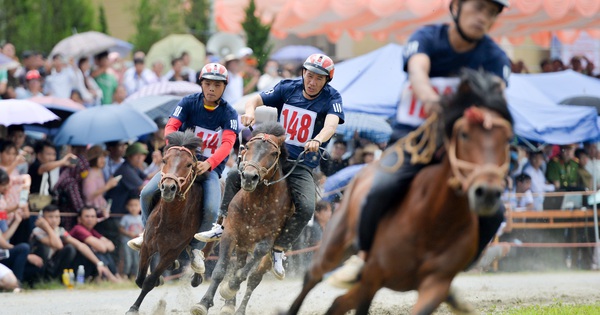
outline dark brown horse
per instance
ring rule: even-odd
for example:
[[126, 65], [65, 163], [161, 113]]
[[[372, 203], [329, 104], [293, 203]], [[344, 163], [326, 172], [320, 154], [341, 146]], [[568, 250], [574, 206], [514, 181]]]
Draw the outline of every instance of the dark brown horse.
[[[137, 276], [136, 283], [142, 290], [138, 298], [131, 307], [127, 314], [137, 314], [140, 306], [146, 294], [159, 284], [162, 273], [170, 267], [177, 267], [176, 259], [185, 248], [191, 256], [191, 251], [188, 245], [197, 231], [201, 223], [203, 204], [203, 194], [201, 185], [195, 184], [197, 159], [194, 152], [202, 143], [201, 139], [195, 136], [192, 131], [170, 133], [167, 137], [168, 144], [164, 149], [163, 165], [161, 171], [162, 177], [159, 184], [160, 190], [160, 200], [154, 208], [148, 219], [144, 235], [144, 240], [140, 252], [140, 263]], [[147, 273], [151, 259], [155, 254], [159, 254], [159, 262], [148, 277]], [[197, 287], [202, 281], [202, 275], [194, 274], [192, 285]]]
[[[458, 301], [451, 289], [451, 281], [461, 271], [467, 268], [475, 258], [478, 246], [478, 216], [492, 215], [498, 211], [509, 159], [509, 141], [512, 137], [512, 121], [498, 82], [490, 75], [469, 70], [464, 76], [456, 94], [450, 99], [445, 101], [442, 112], [446, 153], [440, 163], [426, 167], [415, 177], [404, 199], [382, 219], [377, 228], [373, 245], [366, 260], [359, 282], [350, 288], [348, 292], [334, 301], [327, 314], [343, 314], [352, 309], [357, 309], [356, 314], [367, 314], [373, 297], [379, 289], [384, 287], [398, 291], [417, 290], [419, 295], [411, 314], [430, 314], [445, 300], [456, 310], [463, 312], [471, 312], [470, 306]], [[287, 314], [297, 314], [304, 299], [310, 290], [321, 281], [325, 273], [337, 267], [347, 253], [351, 252], [356, 236], [361, 204], [369, 190], [377, 164], [373, 164], [364, 168], [351, 184], [345, 194], [339, 210], [333, 216], [325, 232], [320, 249], [316, 253], [305, 277], [303, 289]], [[436, 120], [433, 116], [427, 125], [434, 129]]]
[[[293, 213], [294, 209], [286, 181], [283, 177], [282, 167], [287, 155], [284, 144], [285, 130], [278, 123], [266, 123], [254, 130], [253, 136], [248, 142], [240, 167], [242, 189], [235, 196], [228, 207], [228, 214], [220, 244], [221, 248], [218, 262], [212, 275], [212, 282], [202, 300], [192, 308], [192, 314], [205, 315], [213, 304], [214, 296], [219, 285], [227, 275], [228, 277], [219, 290], [220, 295], [227, 300], [226, 305], [221, 309], [221, 313], [233, 313], [235, 306], [235, 297], [241, 283], [248, 278], [248, 284], [243, 300], [236, 313], [243, 315], [253, 291], [261, 281], [264, 274], [272, 268], [271, 258], [268, 254], [286, 221]], [[235, 260], [230, 258], [235, 252]]]

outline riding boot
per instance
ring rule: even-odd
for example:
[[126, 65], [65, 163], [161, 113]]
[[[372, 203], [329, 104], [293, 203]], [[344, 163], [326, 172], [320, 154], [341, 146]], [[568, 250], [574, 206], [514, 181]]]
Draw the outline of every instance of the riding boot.
[[228, 212], [228, 208], [230, 203], [233, 198], [241, 188], [241, 179], [240, 175], [237, 170], [232, 170], [228, 172], [225, 185], [222, 202], [221, 203], [219, 217], [226, 217]]
[[404, 198], [412, 180], [417, 173], [427, 165], [423, 164], [412, 164], [410, 161], [410, 154], [405, 152], [403, 160], [396, 170], [387, 170], [400, 162], [396, 151], [390, 150], [383, 157], [374, 177], [372, 186], [361, 206], [361, 215], [359, 223], [359, 246], [360, 250], [369, 251], [371, 247], [378, 224], [382, 217], [387, 213]]

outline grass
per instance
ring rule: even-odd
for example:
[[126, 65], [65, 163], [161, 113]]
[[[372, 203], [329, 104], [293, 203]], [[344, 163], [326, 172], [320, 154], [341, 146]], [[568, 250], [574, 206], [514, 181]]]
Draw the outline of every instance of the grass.
[[600, 314], [600, 302], [592, 305], [570, 305], [564, 304], [559, 302], [554, 304], [542, 306], [530, 306], [515, 308], [501, 313], [507, 315], [593, 315]]

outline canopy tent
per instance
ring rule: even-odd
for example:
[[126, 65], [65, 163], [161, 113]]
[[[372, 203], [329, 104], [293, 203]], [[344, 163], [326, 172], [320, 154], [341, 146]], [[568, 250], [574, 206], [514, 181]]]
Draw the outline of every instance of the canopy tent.
[[532, 86], [544, 94], [551, 102], [559, 103], [568, 98], [578, 96], [587, 96], [600, 97], [600, 79], [581, 74], [571, 70], [557, 72], [534, 74], [513, 74], [512, 78], [522, 81], [526, 81]]
[[[535, 75], [512, 75], [509, 80], [509, 86], [506, 92], [509, 108], [515, 120], [515, 130], [518, 135], [526, 139], [543, 143], [564, 144], [585, 141], [597, 138], [600, 134], [596, 121], [597, 116], [594, 108], [585, 106], [560, 106], [554, 98], [547, 96], [545, 90], [539, 90], [535, 82]], [[349, 113], [354, 112], [371, 114], [387, 117], [394, 116], [399, 101], [403, 83], [406, 77], [402, 69], [402, 47], [393, 43], [369, 53], [340, 63], [336, 67], [335, 76], [331, 83], [341, 94], [344, 101], [344, 110]], [[568, 90], [564, 78], [558, 76], [551, 76], [552, 80], [542, 83], [547, 89]], [[564, 93], [580, 93], [578, 91]], [[570, 75], [567, 70], [566, 75]]]
[[[337, 41], [343, 33], [347, 33], [355, 40], [359, 40], [368, 34], [379, 40], [404, 40], [417, 28], [426, 24], [451, 21], [448, 9], [449, 0], [261, 0], [255, 0], [257, 9], [263, 22], [273, 22], [271, 33], [282, 39], [291, 33], [302, 37], [325, 34], [333, 42]], [[522, 43], [525, 36], [530, 35], [537, 44], [549, 47], [553, 31], [563, 43], [572, 43], [576, 38], [580, 30], [586, 30], [593, 38], [600, 38], [600, 21], [597, 17], [600, 11], [600, 0], [513, 0], [510, 7], [503, 12], [492, 31], [492, 37], [506, 37], [514, 44]], [[215, 0], [215, 11], [217, 27], [222, 31], [238, 33], [242, 31], [241, 23], [245, 17], [244, 11], [250, 0]]]

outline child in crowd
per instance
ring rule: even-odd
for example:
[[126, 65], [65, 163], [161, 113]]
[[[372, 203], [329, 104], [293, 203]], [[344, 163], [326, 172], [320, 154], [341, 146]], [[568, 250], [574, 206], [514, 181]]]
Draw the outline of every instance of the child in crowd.
[[123, 275], [131, 278], [135, 278], [137, 274], [137, 270], [139, 262], [139, 254], [125, 244], [130, 240], [138, 236], [143, 230], [143, 225], [141, 215], [141, 209], [139, 197], [133, 195], [127, 200], [126, 207], [129, 214], [124, 215], [121, 219], [119, 229], [121, 236], [122, 245], [124, 262], [123, 271]]
[[516, 176], [516, 194], [522, 194], [516, 197], [516, 204], [513, 205], [515, 211], [519, 211], [534, 210], [534, 203], [533, 196], [531, 190], [531, 177], [526, 174], [522, 173]]

